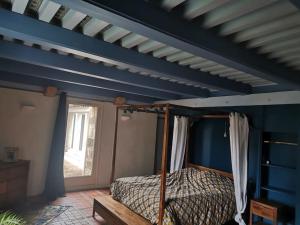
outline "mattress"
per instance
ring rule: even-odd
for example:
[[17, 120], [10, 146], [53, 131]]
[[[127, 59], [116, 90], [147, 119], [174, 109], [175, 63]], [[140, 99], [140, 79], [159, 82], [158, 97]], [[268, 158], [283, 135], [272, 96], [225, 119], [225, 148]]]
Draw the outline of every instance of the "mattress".
[[[233, 218], [236, 210], [235, 205], [235, 201], [233, 181], [214, 172], [208, 171], [202, 171], [192, 168], [188, 168], [167, 175], [166, 204], [164, 219], [164, 225], [220, 225], [225, 223]], [[153, 224], [157, 224], [159, 211], [160, 185], [160, 175], [154, 175], [152, 176], [119, 178], [112, 184], [111, 191], [114, 199], [122, 203], [135, 212], [147, 219]]]

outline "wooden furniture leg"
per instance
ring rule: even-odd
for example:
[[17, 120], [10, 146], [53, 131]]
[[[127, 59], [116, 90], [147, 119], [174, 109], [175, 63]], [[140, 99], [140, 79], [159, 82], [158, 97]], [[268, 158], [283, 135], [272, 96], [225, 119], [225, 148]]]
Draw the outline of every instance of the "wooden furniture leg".
[[[114, 129], [115, 127], [114, 138], [113, 148], [112, 163], [112, 167], [110, 179], [110, 186], [113, 183], [115, 174], [115, 167], [116, 159], [117, 143], [118, 126], [118, 122], [119, 116], [118, 118], [119, 112], [119, 107], [116, 107], [115, 118], [115, 124]], [[110, 189], [110, 193], [111, 195], [111, 191]]]
[[96, 205], [95, 207], [96, 202], [95, 204], [95, 200], [94, 198], [93, 207], [92, 217], [95, 218], [95, 209]]
[[[250, 214], [249, 225], [253, 225], [253, 214], [252, 205], [250, 208]], [[251, 204], [252, 204], [252, 203], [251, 202]]]

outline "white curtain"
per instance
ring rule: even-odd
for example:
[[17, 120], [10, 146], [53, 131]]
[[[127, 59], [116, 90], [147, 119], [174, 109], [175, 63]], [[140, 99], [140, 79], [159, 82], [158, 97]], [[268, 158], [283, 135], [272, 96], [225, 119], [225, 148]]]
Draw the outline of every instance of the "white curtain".
[[232, 168], [234, 180], [235, 196], [236, 198], [237, 214], [235, 217], [235, 221], [241, 225], [245, 225], [242, 216], [246, 208], [247, 200], [246, 192], [247, 186], [247, 170], [248, 164], [247, 162], [248, 148], [249, 128], [247, 116], [237, 113], [230, 113], [230, 138], [231, 154]]
[[171, 173], [177, 171], [181, 169], [183, 165], [187, 140], [188, 123], [188, 119], [187, 117], [183, 117], [175, 116], [174, 121], [173, 139], [172, 144], [172, 151], [171, 156], [170, 171]]

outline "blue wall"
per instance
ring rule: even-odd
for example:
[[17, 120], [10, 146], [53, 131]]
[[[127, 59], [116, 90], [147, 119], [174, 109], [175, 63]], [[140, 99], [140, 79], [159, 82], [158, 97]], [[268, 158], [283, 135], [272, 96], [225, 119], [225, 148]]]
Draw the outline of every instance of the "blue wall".
[[[228, 128], [228, 121], [217, 119], [219, 120], [202, 120], [193, 124], [191, 131], [191, 142], [190, 151], [191, 153], [190, 158], [192, 163], [199, 164], [205, 166], [219, 169], [227, 171], [231, 171], [230, 156], [230, 148]], [[226, 130], [227, 138], [224, 137], [225, 129]]]
[[[244, 113], [249, 116], [250, 126], [249, 153], [249, 182], [250, 186], [249, 193], [253, 192], [254, 197], [260, 197], [260, 175], [263, 134], [266, 132], [285, 132], [291, 134], [300, 136], [300, 105], [285, 105], [283, 106], [266, 106], [215, 108], [205, 109], [213, 113], [220, 112], [230, 112], [234, 111]], [[192, 129], [190, 144], [190, 160], [194, 163], [210, 167], [227, 171], [231, 171], [231, 161], [229, 143], [229, 137], [224, 138], [225, 124], [225, 119], [205, 119], [195, 123]], [[300, 149], [298, 146], [298, 151], [289, 155], [285, 154], [290, 150], [284, 151], [275, 150], [273, 146], [272, 161], [281, 160], [281, 163], [296, 164], [297, 170], [289, 174], [289, 172], [277, 171], [271, 172], [268, 180], [270, 184], [282, 185], [296, 190], [296, 196], [285, 195], [273, 193], [268, 196], [291, 205], [296, 206], [296, 224], [300, 225]], [[156, 150], [157, 156], [157, 168], [160, 169], [161, 141], [158, 141]], [[162, 135], [163, 119], [158, 120], [158, 135]], [[172, 129], [170, 129], [170, 140], [172, 136]], [[226, 125], [228, 136], [228, 122]], [[171, 139], [169, 145], [171, 148]], [[300, 145], [300, 137], [298, 141]], [[281, 180], [277, 179], [281, 176]]]
[[[190, 158], [192, 162], [206, 166], [231, 172], [231, 162], [229, 138], [229, 124], [227, 120], [223, 119], [203, 119], [194, 123], [191, 135]], [[249, 156], [249, 175], [252, 179], [256, 179], [257, 175], [258, 159], [258, 148], [260, 148], [261, 140], [261, 135], [263, 128], [263, 107], [238, 107], [234, 108], [217, 108], [211, 109], [213, 113], [214, 111], [228, 112], [235, 111], [245, 113], [249, 118], [250, 125]], [[226, 127], [227, 138], [224, 139], [225, 125]]]
[[[249, 182], [256, 187], [255, 197], [259, 197], [261, 193], [260, 190], [260, 164], [261, 160], [263, 135], [267, 132], [284, 132], [293, 135], [299, 135], [300, 125], [299, 127], [300, 105], [286, 105], [284, 106], [268, 106], [224, 108], [215, 108], [211, 111], [236, 111], [246, 113], [250, 119], [249, 160]], [[192, 131], [190, 151], [190, 158], [192, 162], [206, 166], [227, 171], [231, 171], [230, 149], [229, 142], [229, 137], [224, 138], [225, 120], [219, 119], [204, 119], [194, 124]], [[273, 161], [279, 160], [281, 162], [297, 166], [297, 171], [282, 170], [270, 169], [268, 177], [267, 184], [276, 186], [288, 189], [297, 190], [297, 195], [291, 195], [271, 192], [267, 192], [270, 199], [277, 200], [292, 206], [297, 206], [296, 213], [298, 222], [295, 224], [300, 224], [300, 180], [299, 176], [300, 168], [300, 150], [296, 151], [292, 151], [276, 146], [271, 149], [272, 154], [271, 156]], [[226, 127], [228, 135], [228, 123]]]
[[[300, 181], [299, 177], [300, 173], [300, 150], [299, 148], [298, 154], [297, 175], [297, 190], [296, 203], [297, 201], [296, 206], [296, 217], [297, 225], [300, 224]], [[300, 144], [300, 141], [297, 142]]]

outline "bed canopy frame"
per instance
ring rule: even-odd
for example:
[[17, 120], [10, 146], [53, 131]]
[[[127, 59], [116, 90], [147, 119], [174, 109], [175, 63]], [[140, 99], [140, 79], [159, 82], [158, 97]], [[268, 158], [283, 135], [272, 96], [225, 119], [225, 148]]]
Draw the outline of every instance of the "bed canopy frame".
[[[132, 112], [142, 112], [159, 114], [164, 116], [163, 141], [161, 161], [160, 193], [159, 212], [158, 225], [162, 225], [164, 216], [165, 204], [166, 183], [167, 171], [168, 148], [169, 136], [169, 131], [170, 115], [179, 116], [185, 116], [189, 117], [189, 123], [196, 121], [200, 119], [229, 119], [229, 114], [203, 114], [203, 108], [202, 110], [202, 114], [200, 113], [200, 109], [170, 104], [154, 104], [150, 105], [118, 105], [116, 109], [115, 122], [114, 144], [113, 146], [112, 169], [110, 181], [110, 185], [114, 181], [115, 173], [116, 154], [117, 146], [117, 139], [119, 114], [119, 110], [124, 110]], [[233, 174], [223, 171], [209, 168], [194, 164], [188, 162], [188, 157], [189, 153], [187, 148], [185, 151], [185, 167], [192, 167], [200, 170], [211, 171], [215, 172], [223, 176], [233, 179]], [[187, 142], [189, 139], [189, 135], [190, 131], [188, 131]], [[188, 149], [188, 143], [187, 146]]]

